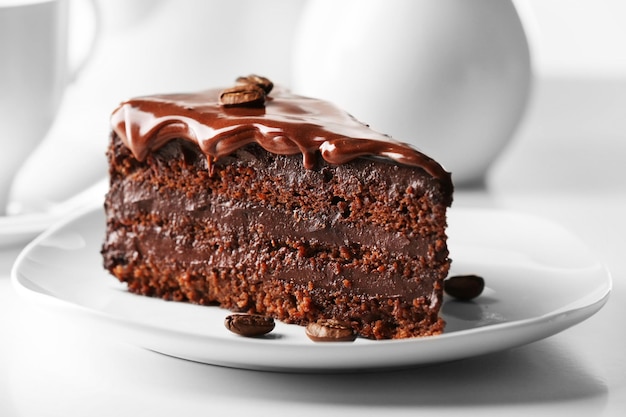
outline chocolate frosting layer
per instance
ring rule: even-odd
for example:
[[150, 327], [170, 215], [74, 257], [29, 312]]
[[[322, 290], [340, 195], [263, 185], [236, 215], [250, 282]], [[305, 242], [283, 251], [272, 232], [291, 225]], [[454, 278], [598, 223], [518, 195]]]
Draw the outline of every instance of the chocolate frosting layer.
[[172, 139], [181, 138], [197, 143], [210, 163], [248, 144], [256, 142], [269, 152], [286, 155], [302, 153], [304, 168], [314, 169], [319, 154], [329, 164], [343, 164], [356, 158], [368, 156], [385, 158], [400, 164], [419, 167], [442, 182], [446, 188], [452, 189], [451, 176], [439, 163], [412, 147], [373, 130], [329, 102], [295, 95], [281, 88], [275, 88], [262, 106], [223, 107], [218, 99], [222, 90], [212, 89], [196, 93], [157, 95], [136, 98], [123, 102], [112, 114], [111, 123], [114, 130], [138, 160], [144, 160], [148, 153], [159, 148]]

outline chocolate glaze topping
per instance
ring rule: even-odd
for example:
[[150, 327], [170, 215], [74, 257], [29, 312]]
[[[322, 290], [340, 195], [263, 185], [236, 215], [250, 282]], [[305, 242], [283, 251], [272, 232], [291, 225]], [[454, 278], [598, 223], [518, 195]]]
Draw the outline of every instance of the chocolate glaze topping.
[[328, 102], [295, 95], [284, 89], [275, 88], [261, 106], [224, 106], [220, 104], [220, 89], [213, 89], [191, 94], [176, 94], [158, 95], [136, 98], [123, 102], [112, 114], [111, 123], [114, 130], [138, 160], [144, 160], [148, 153], [159, 148], [172, 139], [181, 138], [197, 143], [210, 163], [230, 154], [237, 149], [254, 142], [270, 152], [283, 155], [302, 154], [304, 167], [308, 169], [314, 168], [319, 154], [329, 164], [342, 164], [359, 157], [365, 156], [386, 158], [400, 164], [419, 167], [441, 181], [445, 187], [452, 187], [450, 174], [435, 161], [407, 144], [396, 141], [386, 135], [376, 132]]

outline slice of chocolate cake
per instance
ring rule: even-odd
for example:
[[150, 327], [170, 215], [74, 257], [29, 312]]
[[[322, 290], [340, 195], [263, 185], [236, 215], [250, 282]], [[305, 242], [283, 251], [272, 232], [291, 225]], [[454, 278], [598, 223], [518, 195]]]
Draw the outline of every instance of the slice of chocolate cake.
[[438, 314], [442, 301], [442, 284], [450, 266], [446, 241], [446, 209], [451, 205], [453, 188], [449, 174], [436, 162], [411, 147], [372, 130], [327, 102], [298, 96], [273, 86], [265, 79], [253, 76], [241, 80], [234, 88], [189, 94], [158, 95], [125, 101], [112, 115], [113, 134], [108, 152], [110, 167], [110, 189], [106, 198], [106, 238], [103, 248], [104, 266], [134, 293], [206, 305], [216, 305], [235, 311], [260, 314], [303, 325], [324, 318], [350, 323], [360, 336], [376, 339], [401, 338], [440, 334], [445, 324]]

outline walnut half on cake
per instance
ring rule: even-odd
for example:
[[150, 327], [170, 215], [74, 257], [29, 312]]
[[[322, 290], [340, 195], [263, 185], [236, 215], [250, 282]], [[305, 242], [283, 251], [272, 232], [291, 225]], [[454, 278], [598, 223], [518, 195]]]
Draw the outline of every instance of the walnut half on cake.
[[270, 316], [284, 322], [304, 325], [322, 318], [348, 322], [360, 336], [375, 339], [405, 338], [442, 333], [445, 324], [438, 314], [442, 303], [442, 286], [450, 265], [446, 240], [446, 210], [451, 205], [453, 188], [450, 175], [436, 162], [410, 146], [376, 132], [326, 101], [298, 96], [274, 86], [262, 77], [241, 78], [233, 88], [188, 94], [157, 95], [132, 99], [121, 104], [112, 115], [113, 131], [108, 153], [111, 186], [105, 200], [106, 236], [102, 251], [105, 267], [134, 293], [206, 305], [218, 305], [229, 310]]

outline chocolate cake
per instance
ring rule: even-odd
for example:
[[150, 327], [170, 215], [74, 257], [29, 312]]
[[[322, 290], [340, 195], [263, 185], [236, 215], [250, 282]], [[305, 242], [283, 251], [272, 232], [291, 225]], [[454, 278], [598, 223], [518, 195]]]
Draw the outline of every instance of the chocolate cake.
[[359, 336], [375, 339], [402, 338], [440, 334], [445, 324], [438, 314], [442, 301], [442, 286], [450, 265], [446, 240], [446, 209], [451, 205], [453, 188], [450, 175], [436, 162], [410, 146], [376, 132], [328, 102], [295, 95], [259, 76], [241, 78], [233, 88], [188, 94], [155, 95], [128, 100], [113, 112], [109, 151], [110, 189], [105, 199], [106, 235], [102, 250], [105, 267], [134, 293], [171, 300], [218, 306], [234, 311], [265, 315], [289, 323], [304, 325], [324, 318], [349, 323]]

